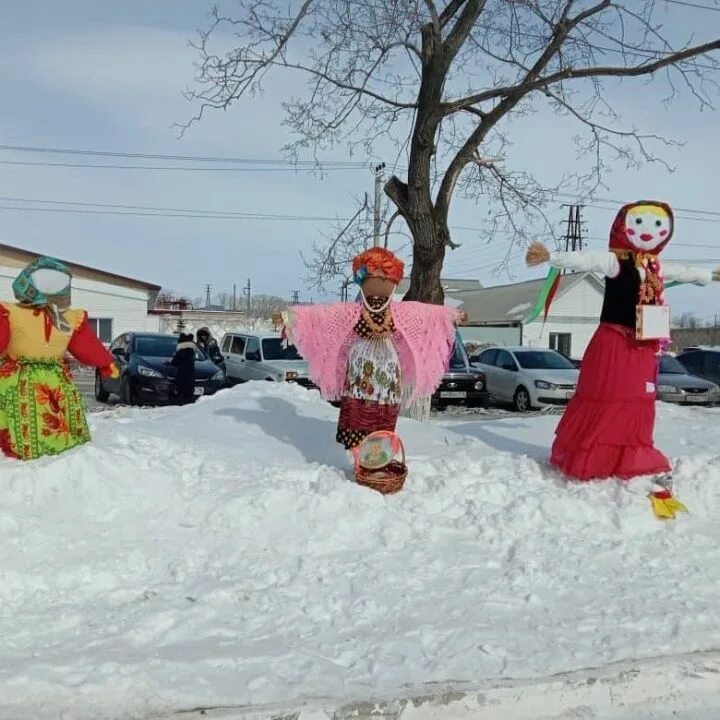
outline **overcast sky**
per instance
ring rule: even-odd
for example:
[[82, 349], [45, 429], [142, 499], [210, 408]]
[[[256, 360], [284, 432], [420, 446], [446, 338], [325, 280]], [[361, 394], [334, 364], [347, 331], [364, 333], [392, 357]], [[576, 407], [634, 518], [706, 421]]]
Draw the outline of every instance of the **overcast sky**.
[[[325, 218], [352, 215], [356, 196], [372, 189], [372, 175], [366, 167], [328, 171], [324, 179], [290, 171], [246, 168], [239, 172], [167, 171], [54, 167], [3, 163], [85, 163], [144, 164], [143, 160], [109, 159], [0, 150], [0, 209], [4, 242], [162, 284], [195, 298], [203, 294], [204, 283], [212, 283], [215, 292], [229, 291], [251, 279], [254, 291], [288, 296], [297, 289], [305, 300], [318, 292], [305, 290], [299, 251], [333, 227]], [[282, 127], [281, 100], [297, 88], [297, 77], [277, 77], [262, 98], [244, 101], [225, 113], [213, 113], [179, 139], [175, 124], [187, 120], [193, 112], [180, 91], [192, 82], [194, 51], [186, 45], [194, 30], [205, 26], [211, 2], [167, 0], [3, 0], [0, 4], [0, 83], [3, 111], [0, 115], [0, 144], [142, 153], [213, 156], [278, 161], [289, 131]], [[649, 85], [625, 83], [613, 90], [613, 101], [627, 106], [626, 116], [647, 131], [664, 134], [686, 143], [681, 150], [668, 150], [664, 156], [677, 170], [671, 174], [655, 166], [636, 173], [617, 168], [601, 196], [626, 201], [652, 197], [693, 212], [678, 212], [675, 240], [666, 256], [720, 267], [720, 210], [717, 174], [720, 117], [714, 112], [700, 113], [687, 92], [671, 107], [659, 102], [665, 90], [660, 79]], [[543, 113], [515, 125], [513, 159], [551, 184], [559, 167], [573, 162], [568, 126]], [[448, 256], [446, 276], [479, 278], [486, 286], [543, 275], [524, 269], [519, 249], [512, 255], [509, 271], [495, 272], [507, 249], [500, 237], [488, 245], [476, 231], [457, 229], [453, 237], [464, 246]], [[51, 205], [53, 201], [299, 216], [321, 219], [267, 220], [132, 216], [46, 211], [50, 209], [109, 210], [91, 205]], [[704, 318], [720, 312], [720, 286], [709, 289], [684, 288], [670, 291], [673, 314], [693, 309]], [[667, 18], [679, 28], [720, 28], [720, 13], [673, 5]], [[602, 247], [617, 207], [606, 203], [584, 211], [592, 247]], [[475, 228], [486, 208], [458, 199], [453, 208], [452, 225]], [[337, 162], [350, 159], [338, 148], [326, 157]], [[407, 254], [407, 240], [399, 235], [393, 242]], [[563, 211], [558, 206], [553, 217], [560, 223]], [[166, 163], [187, 167], [198, 167], [200, 163]]]

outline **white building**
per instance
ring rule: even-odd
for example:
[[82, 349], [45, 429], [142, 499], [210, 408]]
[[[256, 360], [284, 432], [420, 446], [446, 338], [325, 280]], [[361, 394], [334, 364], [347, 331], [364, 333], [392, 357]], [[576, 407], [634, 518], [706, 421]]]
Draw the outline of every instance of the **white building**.
[[[72, 287], [72, 306], [87, 310], [90, 323], [102, 341], [107, 344], [120, 333], [131, 331], [157, 331], [157, 319], [148, 314], [153, 307], [161, 286], [98, 269], [62, 260], [73, 274]], [[12, 284], [19, 271], [42, 254], [0, 243], [0, 301], [14, 302]]]
[[573, 358], [581, 358], [593, 334], [598, 326], [603, 301], [604, 281], [592, 273], [569, 273], [561, 277], [559, 287], [545, 323], [541, 314], [535, 317], [534, 309], [546, 278], [524, 282], [458, 293], [453, 296], [462, 302], [462, 307], [468, 315], [468, 325], [459, 328], [465, 342], [553, 348]]

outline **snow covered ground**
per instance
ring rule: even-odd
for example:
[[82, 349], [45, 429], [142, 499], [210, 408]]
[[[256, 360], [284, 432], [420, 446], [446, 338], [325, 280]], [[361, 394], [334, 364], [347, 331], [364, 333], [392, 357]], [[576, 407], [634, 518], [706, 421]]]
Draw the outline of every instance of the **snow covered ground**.
[[[91, 416], [96, 442], [60, 457], [24, 464], [0, 458], [0, 717], [74, 720], [165, 717], [197, 707], [252, 706], [253, 710], [207, 712], [203, 718], [274, 717], [283, 709], [305, 707], [301, 718], [319, 720], [318, 707], [344, 708], [362, 720], [374, 706], [347, 703], [378, 700], [375, 718], [603, 718], [607, 720], [703, 720], [720, 717], [720, 677], [718, 603], [720, 596], [720, 410], [660, 406], [658, 444], [677, 458], [676, 491], [691, 513], [667, 525], [654, 520], [646, 496], [648, 482], [569, 485], [544, 464], [557, 416], [496, 419], [445, 418], [424, 426], [403, 420], [399, 428], [408, 448], [411, 473], [403, 493], [387, 498], [350, 482], [346, 457], [334, 441], [335, 410], [301, 388], [261, 383], [224, 392], [193, 407], [146, 410], [120, 408]], [[436, 698], [398, 706], [381, 702], [420, 696]]]

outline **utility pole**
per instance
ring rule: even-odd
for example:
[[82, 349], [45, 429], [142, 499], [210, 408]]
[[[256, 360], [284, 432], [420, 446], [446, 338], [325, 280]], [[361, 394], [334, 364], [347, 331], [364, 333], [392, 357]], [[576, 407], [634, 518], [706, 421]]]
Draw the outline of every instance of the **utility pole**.
[[381, 163], [374, 168], [375, 177], [374, 196], [374, 204], [373, 243], [375, 247], [380, 246], [380, 233], [381, 221], [380, 206], [383, 180], [384, 176], [385, 163]]
[[585, 223], [581, 218], [583, 205], [568, 205], [564, 204], [563, 207], [568, 207], [568, 219], [566, 220], [565, 251], [570, 252], [581, 251], [583, 247], [583, 236]]
[[211, 292], [212, 288], [211, 284], [206, 284], [205, 286], [206, 302], [206, 308], [210, 308], [211, 304]]
[[248, 277], [247, 285], [243, 288], [243, 292], [247, 297], [247, 317], [249, 318], [251, 314], [251, 281]]
[[236, 283], [233, 284], [232, 306], [232, 311], [236, 311], [237, 309], [237, 298], [236, 287]]

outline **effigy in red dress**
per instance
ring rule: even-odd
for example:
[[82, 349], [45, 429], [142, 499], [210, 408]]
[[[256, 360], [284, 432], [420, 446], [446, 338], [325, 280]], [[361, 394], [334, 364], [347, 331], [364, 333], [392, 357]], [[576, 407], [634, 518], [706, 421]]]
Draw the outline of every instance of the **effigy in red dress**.
[[[654, 444], [656, 388], [659, 356], [669, 340], [669, 321], [666, 332], [649, 336], [642, 331], [643, 322], [654, 315], [647, 308], [664, 308], [664, 280], [707, 284], [715, 277], [709, 270], [661, 262], [659, 256], [672, 237], [674, 222], [671, 207], [661, 202], [644, 201], [623, 206], [611, 228], [609, 251], [553, 253], [548, 261], [555, 267], [605, 274], [605, 291], [600, 323], [583, 357], [576, 391], [557, 427], [549, 462], [568, 476], [583, 481], [613, 477], [624, 479], [666, 473], [671, 470], [671, 462]], [[669, 317], [669, 310], [659, 314]]]

